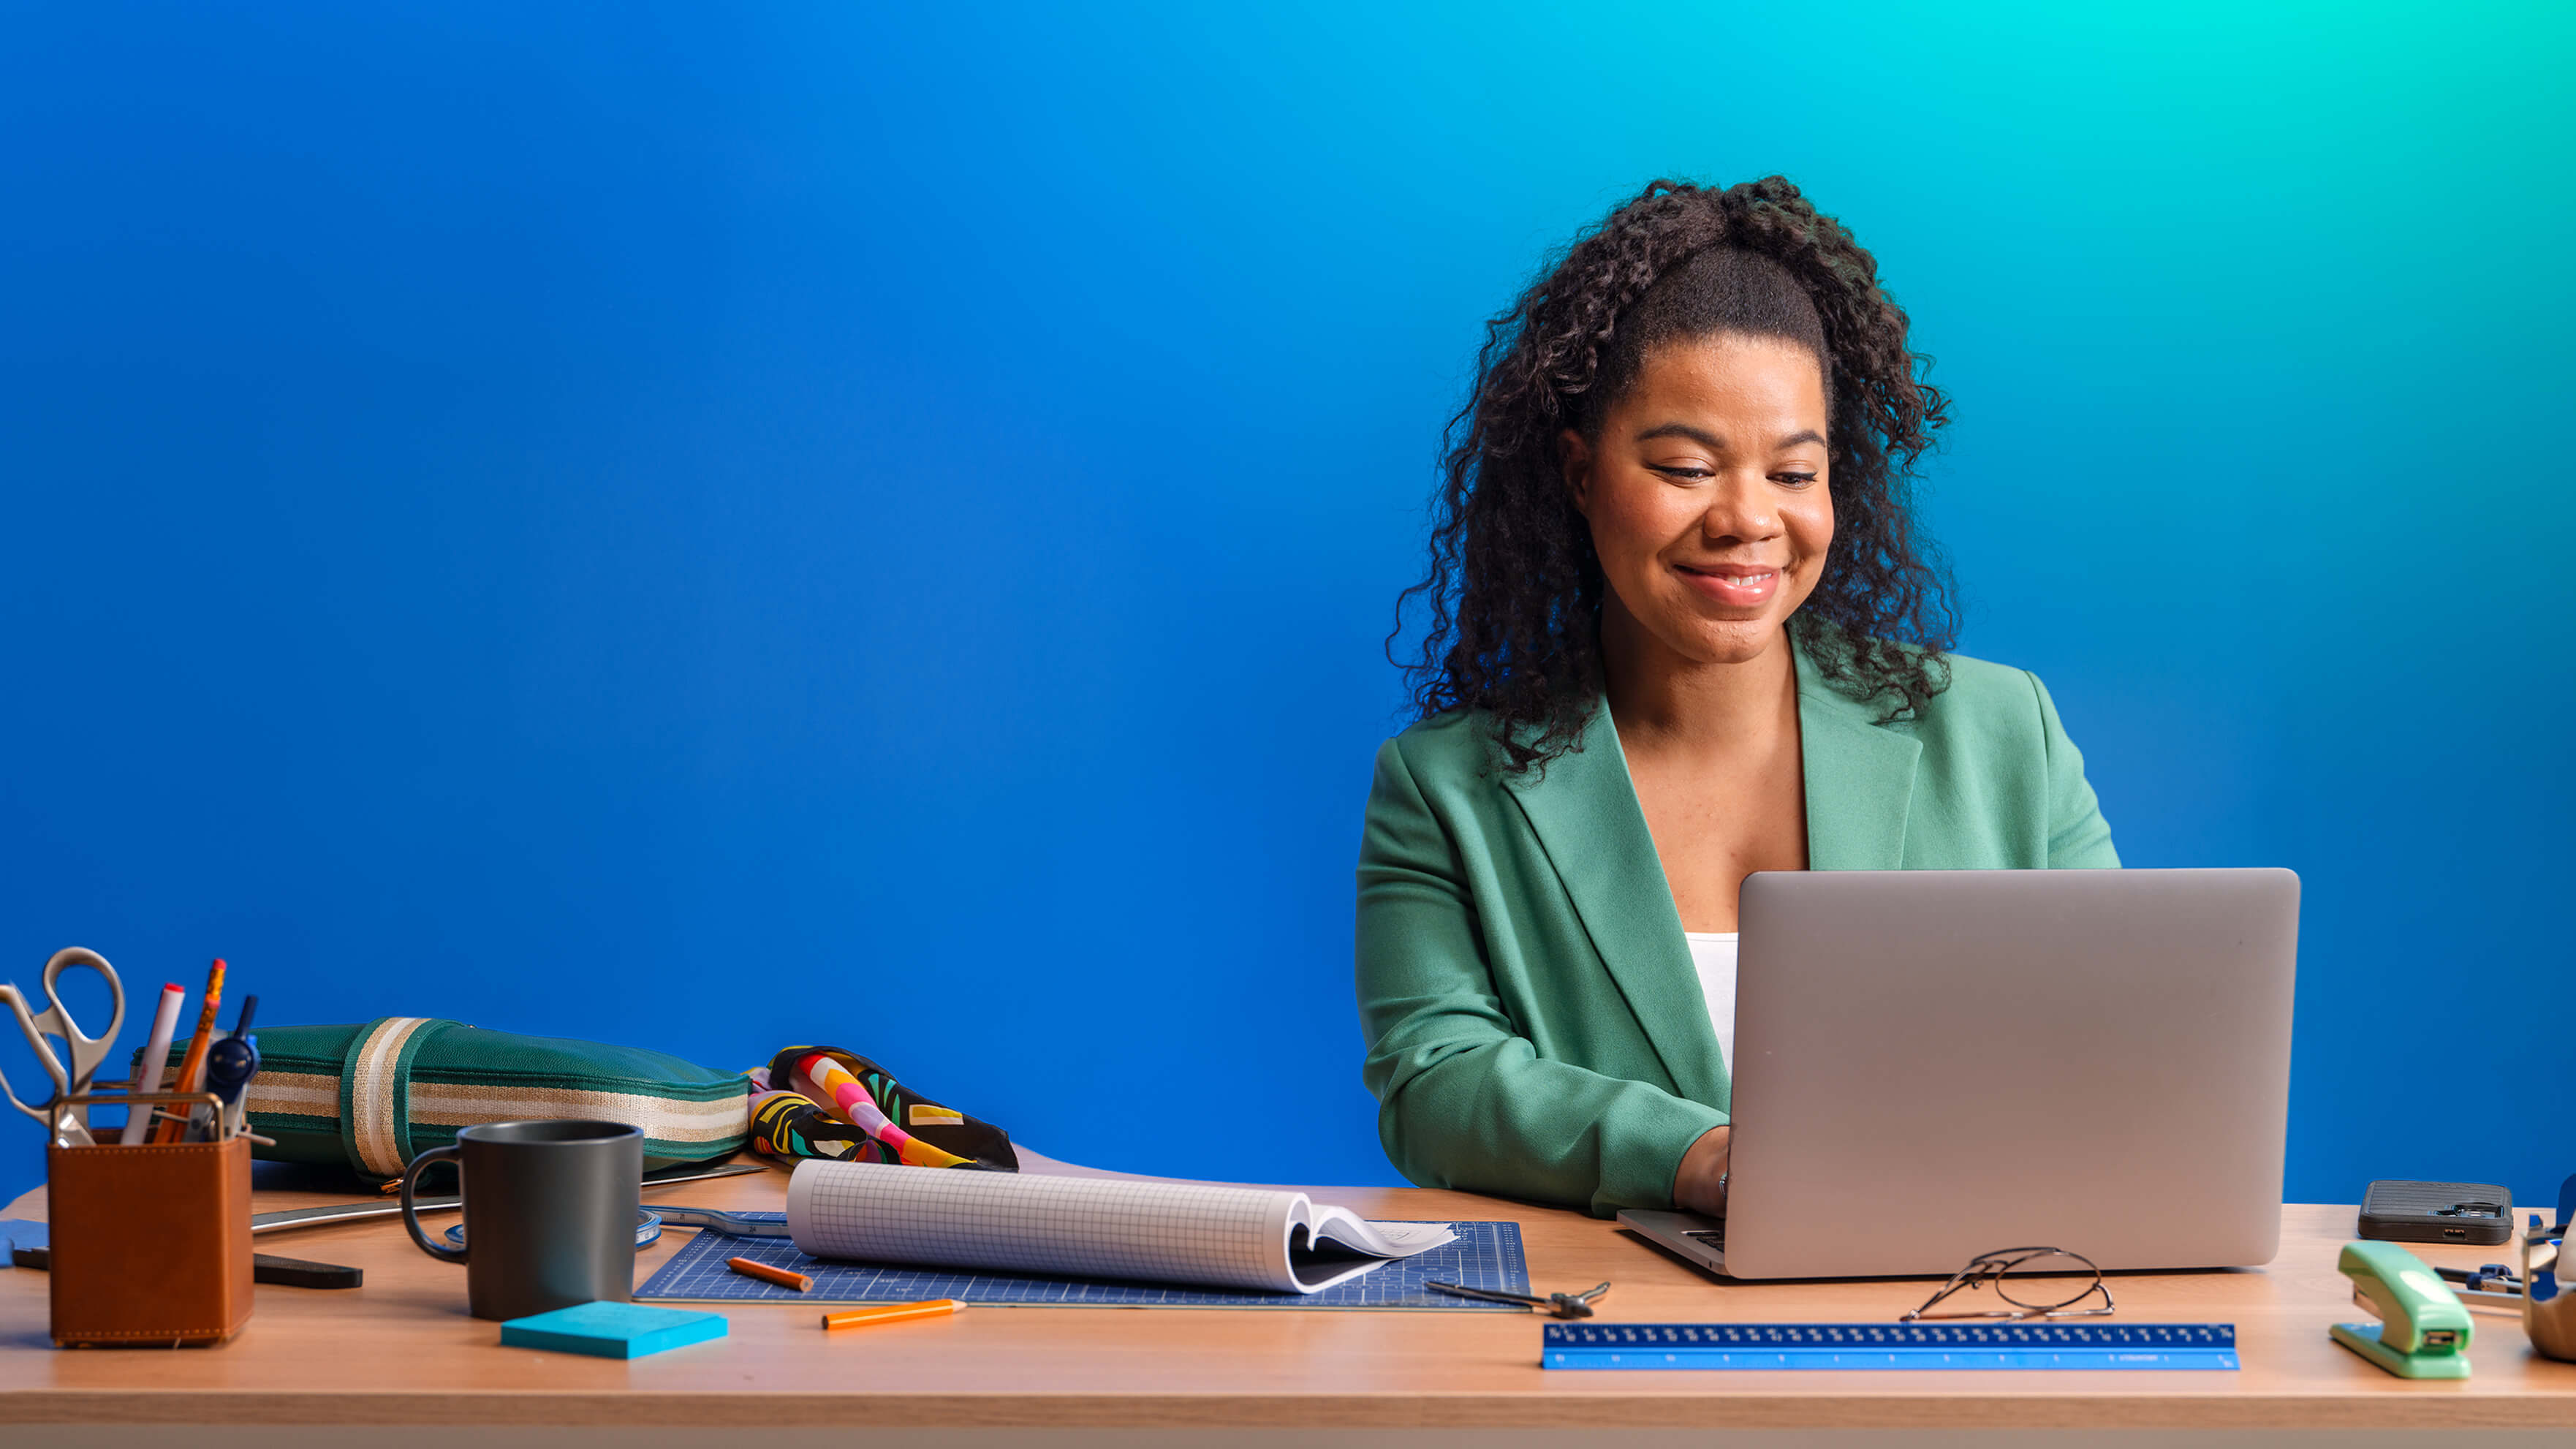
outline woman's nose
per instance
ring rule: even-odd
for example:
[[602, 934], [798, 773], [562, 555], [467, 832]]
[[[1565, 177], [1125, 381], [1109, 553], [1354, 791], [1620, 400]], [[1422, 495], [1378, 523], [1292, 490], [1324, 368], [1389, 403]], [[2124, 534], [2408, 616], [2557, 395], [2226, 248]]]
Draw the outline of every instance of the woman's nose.
[[1779, 516], [1765, 478], [1729, 472], [1717, 478], [1701, 521], [1703, 536], [1712, 542], [1730, 538], [1754, 541], [1766, 539], [1780, 532]]

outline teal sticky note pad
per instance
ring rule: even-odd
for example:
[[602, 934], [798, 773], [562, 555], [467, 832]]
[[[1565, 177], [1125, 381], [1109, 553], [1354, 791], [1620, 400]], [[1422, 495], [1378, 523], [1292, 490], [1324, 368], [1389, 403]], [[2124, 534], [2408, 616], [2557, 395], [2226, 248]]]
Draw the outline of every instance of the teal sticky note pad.
[[612, 1302], [595, 1302], [507, 1321], [502, 1325], [501, 1344], [614, 1358], [632, 1359], [728, 1335], [728, 1320], [721, 1315]]

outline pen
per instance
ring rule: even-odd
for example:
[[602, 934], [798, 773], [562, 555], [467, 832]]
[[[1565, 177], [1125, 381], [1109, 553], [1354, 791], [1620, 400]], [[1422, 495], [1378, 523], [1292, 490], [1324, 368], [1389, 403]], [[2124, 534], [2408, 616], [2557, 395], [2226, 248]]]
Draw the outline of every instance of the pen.
[[[197, 1025], [176, 1077], [174, 1090], [191, 1093], [203, 1090], [200, 1084], [204, 1057], [216, 1024], [226, 967], [223, 958], [215, 958], [210, 966], [208, 982]], [[156, 1144], [170, 1144], [182, 1141], [189, 1124], [185, 1117], [168, 1117], [162, 1121], [152, 1140]]]
[[831, 1330], [947, 1315], [961, 1310], [966, 1304], [960, 1300], [943, 1299], [903, 1304], [875, 1306], [822, 1315], [822, 1325], [827, 1330]]
[[[167, 1054], [184, 1001], [185, 990], [174, 982], [165, 985], [130, 1091], [135, 1094], [158, 1093], [167, 1070]], [[127, 1120], [119, 1140], [124, 1145], [138, 1145], [145, 1141], [152, 1125], [153, 1109], [146, 1105], [137, 1104], [129, 1107]]]
[[810, 1291], [815, 1281], [811, 1276], [756, 1261], [746, 1257], [736, 1256], [727, 1259], [727, 1266], [737, 1273], [800, 1291]]

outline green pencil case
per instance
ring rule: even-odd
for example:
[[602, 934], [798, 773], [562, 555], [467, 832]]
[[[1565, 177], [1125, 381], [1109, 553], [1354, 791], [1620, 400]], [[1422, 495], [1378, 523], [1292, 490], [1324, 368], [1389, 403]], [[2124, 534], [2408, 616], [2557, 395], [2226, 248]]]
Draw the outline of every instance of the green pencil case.
[[[626, 1122], [643, 1130], [646, 1170], [721, 1158], [745, 1145], [751, 1133], [749, 1079], [743, 1072], [720, 1073], [650, 1049], [487, 1030], [440, 1018], [390, 1017], [359, 1025], [255, 1026], [261, 1066], [246, 1090], [249, 1130], [274, 1140], [274, 1146], [252, 1144], [259, 1159], [346, 1165], [376, 1177], [395, 1178], [418, 1152], [453, 1143], [459, 1127], [522, 1119], [582, 1119]], [[169, 1065], [174, 1070], [185, 1053], [185, 1041], [173, 1044]]]

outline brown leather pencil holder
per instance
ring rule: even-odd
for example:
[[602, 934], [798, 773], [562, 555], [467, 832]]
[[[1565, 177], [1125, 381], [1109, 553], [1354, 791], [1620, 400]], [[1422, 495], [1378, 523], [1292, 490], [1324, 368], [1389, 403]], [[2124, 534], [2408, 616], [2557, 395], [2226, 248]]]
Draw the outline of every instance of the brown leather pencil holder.
[[[251, 1142], [236, 1136], [217, 1141], [169, 1144], [49, 1146], [47, 1188], [50, 1252], [51, 1336], [58, 1346], [170, 1347], [220, 1343], [242, 1328], [252, 1311]], [[210, 1104], [214, 1098], [170, 1094], [162, 1100]]]

